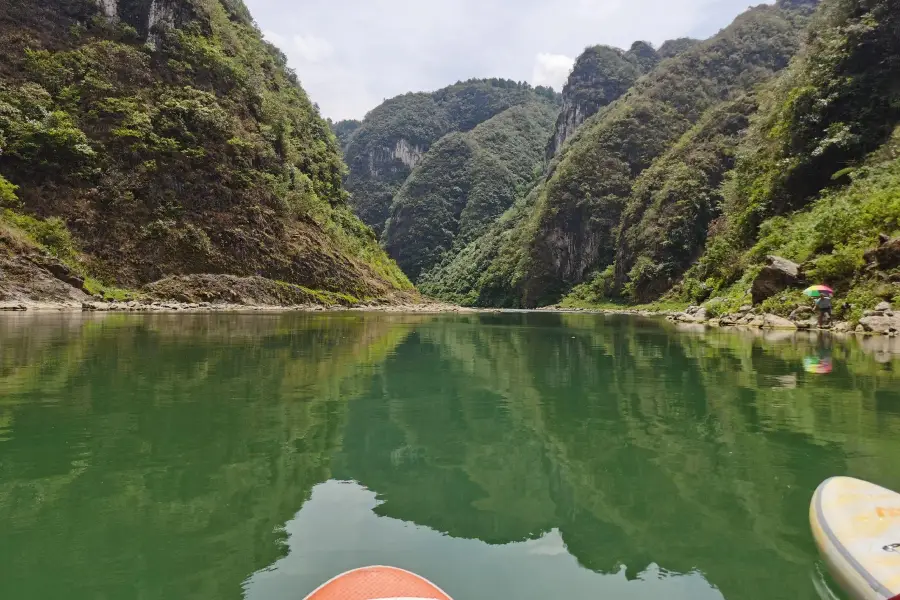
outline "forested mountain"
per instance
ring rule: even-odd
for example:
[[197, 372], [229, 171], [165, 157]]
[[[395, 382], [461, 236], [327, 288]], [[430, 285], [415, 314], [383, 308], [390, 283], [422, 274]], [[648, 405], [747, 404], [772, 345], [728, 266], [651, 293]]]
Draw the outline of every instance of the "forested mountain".
[[[643, 303], [660, 299], [706, 304], [712, 314], [734, 311], [741, 305], [762, 301], [764, 310], [786, 315], [801, 303], [799, 287], [762, 299], [748, 293], [772, 255], [796, 262], [800, 281], [829, 283], [850, 308], [844, 317], [854, 321], [883, 300], [900, 301], [900, 166], [900, 2], [895, 0], [781, 0], [776, 5], [755, 7], [705, 43], [678, 39], [659, 49], [657, 55], [678, 51], [635, 82], [626, 94], [588, 119], [551, 162], [546, 178], [524, 195], [476, 241], [420, 278], [420, 288], [430, 294], [473, 305], [536, 306], [563, 300], [570, 306], [616, 301]], [[576, 88], [579, 69], [577, 65], [567, 88]]]
[[[1, 254], [48, 251], [67, 262], [70, 269], [109, 284], [133, 287], [174, 274], [195, 273], [259, 275], [284, 282], [366, 298], [383, 297], [410, 284], [378, 246], [370, 231], [348, 209], [342, 179], [344, 168], [336, 139], [307, 96], [279, 50], [264, 41], [241, 0], [179, 0], [161, 3], [153, 0], [0, 0], [0, 200], [3, 204], [0, 231]], [[0, 280], [0, 299], [9, 293]], [[89, 291], [101, 284], [89, 279]]]
[[[615, 268], [574, 291], [570, 302], [594, 302], [617, 295], [632, 301], [649, 301], [671, 288], [670, 297], [697, 303], [708, 299], [714, 312], [727, 312], [752, 301], [748, 290], [772, 254], [797, 263], [803, 279], [830, 284], [854, 308], [844, 316], [854, 320], [883, 300], [898, 299], [896, 267], [900, 266], [900, 243], [889, 238], [900, 231], [900, 183], [897, 159], [900, 140], [896, 127], [900, 124], [900, 2], [888, 1], [829, 0], [823, 3], [805, 35], [805, 46], [786, 70], [757, 93], [758, 113], [748, 122], [728, 106], [706, 119], [707, 125], [719, 130], [718, 139], [701, 139], [699, 131], [647, 172], [647, 180], [636, 185], [623, 221]], [[767, 299], [763, 308], [787, 315], [800, 300], [799, 289]]]
[[[707, 183], [712, 187], [729, 165], [718, 149], [747, 126], [744, 122], [720, 124], [707, 112], [718, 109], [724, 120], [753, 112], [741, 98], [785, 68], [799, 47], [812, 9], [808, 2], [782, 2], [774, 6], [760, 6], [747, 11], [716, 36], [699, 44], [686, 40], [671, 43], [669, 52], [678, 47], [683, 52], [663, 61], [633, 85], [627, 93], [586, 121], [551, 162], [545, 179], [537, 185], [485, 234], [460, 253], [456, 261], [446, 262], [422, 281], [424, 291], [468, 303], [510, 306], [536, 306], [554, 302], [575, 285], [612, 266], [616, 257], [623, 212], [642, 173], [658, 161], [657, 171], [681, 165], [677, 154], [694, 156], [691, 146], [706, 143], [707, 162], [726, 161], [723, 166], [708, 165]], [[644, 177], [645, 194], [653, 195], [652, 187], [668, 180], [669, 174], [661, 173], [656, 184]], [[596, 285], [612, 291], [615, 283], [610, 271]], [[692, 178], [698, 176], [691, 166], [684, 166]], [[631, 213], [641, 212], [635, 199]], [[729, 109], [723, 103], [740, 102]]]
[[383, 231], [395, 196], [414, 168], [433, 144], [449, 133], [469, 131], [479, 124], [512, 107], [538, 101], [557, 102], [557, 95], [549, 88], [532, 88], [529, 84], [499, 79], [475, 79], [455, 84], [432, 93], [409, 93], [389, 100], [369, 112], [350, 140], [344, 154], [350, 171], [346, 181], [355, 213], [380, 236]]
[[[349, 121], [332, 125], [338, 136], [347, 139], [346, 156], [352, 170], [347, 180], [356, 212], [381, 235], [382, 244], [412, 279], [429, 280], [428, 271], [456, 255], [466, 244], [485, 232], [496, 218], [538, 181], [547, 162], [589, 117], [624, 94], [644, 74], [648, 73], [664, 58], [647, 42], [635, 42], [628, 51], [606, 46], [590, 47], [579, 57], [563, 93], [561, 109], [558, 96], [545, 89], [532, 90], [527, 86], [501, 80], [469, 81], [432, 94], [410, 94], [389, 101], [371, 112], [360, 127]], [[670, 56], [690, 46], [690, 39], [666, 43]], [[471, 132], [466, 130], [507, 103], [513, 106], [482, 122]], [[440, 135], [432, 146], [429, 140]]]
[[455, 132], [443, 137], [429, 150], [415, 167], [395, 197], [382, 239], [383, 245], [410, 278], [414, 280], [437, 263], [445, 252], [460, 249], [484, 232], [540, 174], [543, 166], [543, 150], [557, 112], [556, 105], [544, 102], [535, 102], [508, 109], [466, 133]]

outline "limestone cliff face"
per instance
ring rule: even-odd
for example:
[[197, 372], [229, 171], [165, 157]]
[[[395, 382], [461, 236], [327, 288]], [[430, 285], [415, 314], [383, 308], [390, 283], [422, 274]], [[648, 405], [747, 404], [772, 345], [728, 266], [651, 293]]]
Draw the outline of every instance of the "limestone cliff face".
[[405, 139], [400, 138], [393, 148], [388, 147], [372, 148], [368, 154], [368, 172], [370, 176], [377, 177], [387, 172], [395, 172], [399, 169], [405, 168], [411, 170], [418, 164], [426, 150], [422, 145], [411, 143]]
[[659, 60], [653, 48], [646, 43], [636, 42], [628, 52], [607, 46], [596, 46], [588, 48], [580, 55], [563, 90], [563, 106], [552, 137], [548, 144], [547, 151], [548, 158], [552, 158], [575, 133], [584, 121], [623, 95], [641, 75], [650, 70]]
[[151, 47], [155, 48], [160, 44], [162, 34], [165, 29], [179, 27], [189, 20], [195, 15], [191, 3], [174, 0], [96, 0], [97, 4], [105, 16], [112, 21], [121, 21], [135, 28]]

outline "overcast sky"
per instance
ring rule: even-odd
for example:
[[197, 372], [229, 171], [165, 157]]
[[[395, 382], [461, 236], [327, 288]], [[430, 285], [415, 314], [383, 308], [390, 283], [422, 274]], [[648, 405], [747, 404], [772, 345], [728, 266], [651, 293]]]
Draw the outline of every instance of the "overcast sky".
[[767, 1], [763, 0], [245, 0], [264, 35], [284, 51], [312, 100], [318, 103], [324, 116], [338, 119], [359, 118], [386, 99], [410, 91], [431, 91], [471, 77], [499, 77], [561, 88], [574, 60], [587, 45], [603, 44], [626, 48], [638, 38], [657, 45], [668, 39], [685, 36], [708, 38], [749, 7]]

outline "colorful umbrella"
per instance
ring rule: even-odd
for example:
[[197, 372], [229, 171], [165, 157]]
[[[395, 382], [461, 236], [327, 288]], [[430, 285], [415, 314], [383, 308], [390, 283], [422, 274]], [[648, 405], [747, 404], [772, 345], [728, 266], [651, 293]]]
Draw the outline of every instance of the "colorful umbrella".
[[811, 297], [818, 297], [826, 295], [831, 296], [835, 293], [830, 287], [823, 285], [816, 285], [808, 288], [804, 290], [804, 294]]

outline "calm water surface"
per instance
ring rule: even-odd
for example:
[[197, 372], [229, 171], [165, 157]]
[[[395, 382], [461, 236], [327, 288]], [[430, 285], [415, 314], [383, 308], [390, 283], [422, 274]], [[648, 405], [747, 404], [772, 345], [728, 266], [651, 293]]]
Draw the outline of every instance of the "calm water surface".
[[[0, 316], [0, 580], [4, 597], [19, 600], [205, 599], [300, 600], [320, 583], [345, 569], [376, 563], [407, 567], [435, 581], [456, 599], [815, 599], [827, 594], [808, 526], [808, 501], [820, 480], [844, 473], [900, 490], [900, 350], [881, 339], [846, 343], [810, 336], [759, 336], [677, 329], [654, 321], [582, 315], [500, 314], [449, 316], [371, 314], [158, 316], [25, 315]], [[815, 375], [804, 367], [831, 360], [831, 373]]]

